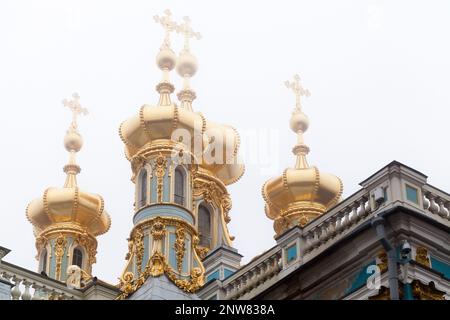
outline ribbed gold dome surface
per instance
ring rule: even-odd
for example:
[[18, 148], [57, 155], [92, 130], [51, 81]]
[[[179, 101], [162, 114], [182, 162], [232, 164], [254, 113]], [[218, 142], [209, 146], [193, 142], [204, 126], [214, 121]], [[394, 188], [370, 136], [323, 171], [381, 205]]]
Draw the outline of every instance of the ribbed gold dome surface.
[[299, 77], [295, 76], [295, 82], [286, 82], [287, 87], [292, 89], [296, 95], [296, 107], [292, 115], [290, 122], [291, 129], [297, 134], [297, 144], [293, 147], [293, 152], [297, 157], [295, 168], [289, 168], [285, 170], [281, 176], [269, 180], [262, 186], [262, 195], [266, 203], [265, 210], [267, 217], [274, 220], [274, 229], [277, 236], [296, 225], [303, 226], [327, 211], [339, 201], [343, 191], [343, 186], [341, 180], [337, 177], [331, 174], [320, 172], [317, 167], [310, 167], [305, 156], [309, 153], [309, 147], [304, 143], [303, 134], [309, 127], [309, 119], [301, 110], [300, 97], [304, 95], [309, 97], [309, 92], [301, 87], [299, 81]]
[[[238, 163], [237, 158], [240, 143], [240, 139], [236, 130], [231, 126], [214, 123], [206, 120], [204, 116], [197, 112], [171, 104], [162, 106], [152, 106], [146, 105], [142, 106], [139, 113], [121, 124], [119, 131], [120, 136], [125, 145], [125, 151], [126, 155], [129, 160], [147, 145], [156, 140], [174, 140], [174, 137], [178, 137], [177, 132], [187, 134], [185, 135], [191, 138], [187, 141], [180, 141], [188, 151], [195, 155], [200, 165], [215, 175], [227, 185], [235, 182], [241, 177], [244, 171], [244, 165]], [[217, 158], [219, 161], [214, 162], [207, 158], [209, 148], [213, 147], [217, 148], [214, 152], [221, 152], [222, 156]], [[220, 145], [221, 151], [216, 147]]]
[[27, 217], [35, 228], [35, 233], [39, 234], [48, 228], [64, 224], [81, 229], [89, 234], [96, 236], [104, 233], [109, 230], [111, 222], [110, 217], [104, 209], [104, 202], [101, 196], [81, 191], [78, 187], [49, 188], [45, 191], [42, 197], [35, 199], [28, 205], [26, 213]]

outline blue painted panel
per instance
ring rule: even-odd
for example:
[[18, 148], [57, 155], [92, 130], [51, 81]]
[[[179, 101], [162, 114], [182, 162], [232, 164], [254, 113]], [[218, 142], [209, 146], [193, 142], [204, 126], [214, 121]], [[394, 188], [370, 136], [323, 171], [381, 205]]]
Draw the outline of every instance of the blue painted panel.
[[232, 275], [233, 273], [234, 275], [234, 271], [230, 270], [226, 268], [224, 268], [224, 279], [225, 279]]
[[169, 263], [174, 270], [178, 270], [177, 267], [176, 256], [174, 246], [176, 236], [174, 233], [170, 233], [169, 236]]
[[163, 201], [165, 202], [169, 202], [170, 200], [170, 177], [168, 176], [169, 172], [168, 171], [170, 170], [166, 170], [166, 171], [163, 182]]
[[207, 277], [207, 282], [208, 282], [214, 279], [219, 279], [219, 270], [216, 270]]
[[143, 240], [144, 248], [144, 252], [142, 261], [141, 270], [144, 270], [149, 258], [149, 236], [147, 235], [145, 235]]
[[154, 176], [153, 176], [150, 181], [150, 202], [152, 203], [156, 203], [157, 201], [157, 178]]
[[374, 272], [370, 273], [368, 271], [368, 267], [372, 265], [376, 265], [376, 261], [374, 260], [368, 264], [361, 269], [361, 270], [356, 276], [352, 282], [351, 286], [344, 291], [346, 295], [355, 291], [363, 286], [367, 284], [367, 280], [373, 273]]
[[430, 256], [431, 268], [443, 274], [445, 278], [450, 280], [450, 265], [447, 264]]
[[156, 205], [144, 208], [136, 213], [133, 219], [134, 225], [145, 219], [154, 217], [159, 216], [174, 217], [182, 219], [193, 225], [194, 221], [192, 216], [187, 209], [175, 206], [164, 204]]
[[294, 244], [286, 249], [286, 257], [287, 263], [289, 263], [297, 259], [297, 246]]
[[182, 272], [186, 274], [189, 273], [189, 259], [190, 261], [188, 254], [188, 248], [190, 248], [190, 241], [187, 239], [186, 238], [185, 245], [185, 254], [183, 260], [182, 268]]
[[407, 185], [406, 186], [406, 196], [407, 200], [408, 200], [414, 203], [418, 204], [418, 192], [416, 188], [411, 187]]

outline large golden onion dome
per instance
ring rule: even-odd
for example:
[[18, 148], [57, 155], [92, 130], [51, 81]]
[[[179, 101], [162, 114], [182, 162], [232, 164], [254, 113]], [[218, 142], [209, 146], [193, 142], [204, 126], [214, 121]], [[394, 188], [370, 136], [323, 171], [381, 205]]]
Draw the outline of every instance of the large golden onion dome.
[[[190, 52], [187, 39], [184, 48], [178, 58], [170, 47], [170, 41], [167, 35], [156, 59], [156, 63], [163, 73], [163, 78], [155, 88], [160, 95], [159, 103], [155, 106], [143, 105], [138, 114], [120, 124], [119, 134], [125, 145], [125, 155], [130, 161], [148, 146], [153, 145], [175, 142], [183, 149], [190, 152], [201, 167], [209, 171], [227, 185], [234, 183], [244, 174], [244, 165], [238, 160], [238, 152], [240, 144], [240, 138], [236, 130], [230, 126], [209, 121], [201, 113], [192, 111], [192, 103], [196, 96], [189, 83], [189, 79], [195, 74], [198, 68], [197, 58]], [[174, 87], [169, 80], [169, 73], [174, 67], [183, 80], [183, 87], [177, 96], [181, 102], [179, 106], [172, 102], [170, 96], [174, 91]], [[190, 32], [186, 37], [200, 37], [199, 34]], [[174, 27], [168, 25], [163, 25], [169, 29]]]
[[266, 203], [265, 210], [267, 217], [274, 220], [274, 229], [277, 236], [296, 225], [303, 226], [311, 221], [325, 212], [339, 201], [343, 191], [343, 184], [339, 178], [331, 174], [320, 172], [318, 168], [314, 166], [310, 167], [305, 156], [309, 153], [309, 147], [304, 143], [303, 134], [308, 128], [309, 124], [308, 117], [301, 111], [300, 97], [304, 95], [309, 97], [309, 92], [300, 86], [298, 74], [296, 75], [294, 83], [286, 82], [286, 85], [293, 90], [296, 95], [296, 107], [292, 115], [290, 123], [291, 129], [297, 134], [298, 140], [292, 151], [297, 156], [296, 167], [286, 169], [281, 176], [271, 179], [264, 184], [262, 190], [262, 194]]
[[[33, 225], [35, 234], [37, 237], [48, 231], [63, 229], [78, 232], [86, 233], [92, 236], [96, 236], [107, 232], [110, 227], [111, 220], [104, 208], [104, 202], [101, 196], [83, 191], [77, 186], [76, 176], [81, 170], [75, 161], [75, 154], [81, 149], [83, 142], [81, 135], [78, 132], [76, 126], [76, 110], [73, 109], [74, 113], [74, 119], [64, 138], [64, 144], [66, 149], [70, 154], [70, 159], [68, 164], [64, 166], [64, 171], [67, 175], [65, 183], [62, 188], [51, 187], [44, 191], [43, 196], [32, 201], [28, 206], [26, 212], [26, 216]], [[72, 100], [72, 107], [79, 107], [78, 112], [86, 110], [80, 109], [79, 105], [74, 106]], [[78, 98], [78, 95], [74, 94], [75, 102]]]

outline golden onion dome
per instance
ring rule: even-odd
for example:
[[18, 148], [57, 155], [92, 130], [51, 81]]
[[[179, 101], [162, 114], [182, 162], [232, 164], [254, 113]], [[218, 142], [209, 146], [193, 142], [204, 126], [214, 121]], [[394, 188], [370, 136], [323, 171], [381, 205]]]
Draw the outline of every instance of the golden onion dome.
[[334, 175], [326, 173], [320, 172], [318, 168], [314, 166], [310, 167], [305, 156], [309, 153], [309, 148], [304, 142], [303, 137], [303, 133], [308, 129], [309, 123], [308, 117], [301, 111], [300, 96], [309, 96], [309, 91], [302, 88], [299, 82], [299, 78], [296, 74], [294, 82], [286, 82], [287, 87], [292, 89], [296, 95], [296, 107], [293, 112], [290, 123], [290, 127], [297, 135], [297, 144], [294, 146], [293, 151], [297, 158], [295, 167], [286, 169], [281, 176], [269, 180], [263, 185], [262, 192], [263, 197], [266, 203], [265, 210], [267, 217], [274, 220], [274, 228], [277, 236], [278, 236], [295, 225], [304, 226], [312, 220], [324, 213], [339, 201], [343, 191], [343, 185], [340, 179]]
[[[238, 162], [238, 154], [240, 138], [236, 130], [229, 126], [208, 121], [201, 113], [192, 111], [192, 103], [196, 96], [190, 85], [190, 78], [197, 72], [198, 64], [196, 57], [189, 51], [189, 37], [200, 38], [200, 34], [193, 32], [187, 20], [183, 25], [177, 27], [177, 31], [185, 35], [185, 46], [176, 60], [170, 45], [168, 33], [156, 58], [156, 63], [163, 73], [162, 81], [155, 87], [160, 96], [157, 106], [143, 105], [138, 113], [121, 124], [119, 130], [119, 135], [125, 146], [125, 155], [130, 161], [143, 150], [151, 144], [159, 142], [174, 142], [193, 155], [200, 166], [213, 174], [227, 185], [234, 183], [244, 174], [244, 165]], [[179, 107], [171, 101], [170, 95], [176, 90], [169, 80], [169, 73], [174, 67], [183, 80], [183, 89], [177, 94], [181, 103]], [[172, 26], [166, 21], [160, 20], [164, 27], [171, 31]]]
[[27, 208], [26, 215], [35, 228], [35, 234], [39, 235], [48, 228], [62, 224], [69, 224], [94, 236], [100, 235], [108, 231], [111, 223], [110, 217], [104, 209], [104, 202], [101, 196], [82, 191], [76, 186], [66, 186], [62, 188], [49, 188], [44, 192], [43, 196], [32, 201]]
[[63, 227], [80, 231], [95, 236], [102, 234], [108, 231], [111, 224], [111, 220], [104, 208], [104, 201], [101, 196], [83, 191], [77, 185], [76, 175], [81, 171], [75, 160], [75, 154], [81, 149], [83, 142], [81, 135], [77, 131], [76, 115], [82, 113], [87, 113], [86, 109], [82, 108], [78, 103], [79, 95], [73, 94], [74, 100], [68, 102], [64, 100], [64, 104], [72, 110], [74, 117], [72, 124], [64, 138], [64, 144], [66, 149], [70, 154], [70, 159], [68, 164], [64, 166], [64, 171], [67, 175], [65, 183], [62, 188], [51, 187], [44, 191], [43, 196], [30, 202], [26, 210], [26, 215], [28, 219], [34, 227], [37, 236], [43, 232], [50, 229]]
[[[130, 159], [149, 143], [158, 140], [170, 140], [180, 142], [189, 151], [196, 156], [200, 165], [215, 175], [227, 185], [235, 182], [240, 178], [244, 170], [243, 164], [239, 164], [237, 160], [240, 138], [236, 130], [232, 127], [207, 121], [202, 114], [172, 104], [167, 106], [154, 106], [144, 105], [138, 114], [122, 123], [119, 130], [119, 134], [125, 145], [126, 157]], [[219, 155], [215, 158], [215, 153]]]

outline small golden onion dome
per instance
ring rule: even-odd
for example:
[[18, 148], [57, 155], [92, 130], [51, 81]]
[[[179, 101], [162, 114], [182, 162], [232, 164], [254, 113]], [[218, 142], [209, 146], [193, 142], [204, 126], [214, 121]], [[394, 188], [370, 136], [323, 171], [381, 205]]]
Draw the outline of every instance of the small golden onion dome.
[[309, 127], [309, 118], [301, 111], [300, 97], [304, 95], [309, 97], [309, 92], [301, 87], [299, 81], [299, 77], [295, 76], [295, 82], [286, 82], [287, 87], [293, 90], [296, 95], [296, 107], [291, 117], [290, 124], [291, 129], [297, 134], [297, 144], [294, 146], [293, 151], [297, 158], [295, 167], [286, 169], [281, 176], [268, 180], [263, 186], [262, 191], [262, 195], [266, 203], [265, 210], [267, 217], [274, 220], [274, 228], [277, 236], [296, 225], [303, 226], [324, 213], [333, 206], [340, 200], [343, 190], [343, 185], [340, 179], [334, 175], [326, 173], [320, 172], [318, 168], [314, 166], [310, 167], [305, 156], [309, 153], [309, 147], [304, 143], [303, 134]]
[[303, 226], [315, 218], [324, 213], [338, 202], [343, 190], [343, 186], [339, 178], [331, 174], [321, 172], [315, 167], [309, 167], [307, 168], [290, 168], [285, 170], [281, 176], [271, 179], [264, 184], [263, 189], [263, 197], [266, 203], [265, 211], [268, 218], [275, 220], [276, 230], [278, 234], [295, 225]]
[[35, 233], [38, 235], [50, 227], [55, 227], [61, 224], [66, 224], [95, 236], [106, 233], [109, 229], [111, 224], [111, 220], [104, 208], [104, 202], [101, 196], [82, 191], [75, 185], [70, 187], [56, 188], [48, 188], [40, 198], [34, 200], [28, 205], [26, 213], [28, 219], [33, 225], [35, 229]]
[[67, 176], [63, 188], [56, 188], [52, 187], [45, 190], [43, 196], [30, 202], [26, 210], [26, 215], [28, 219], [34, 227], [35, 235], [38, 236], [44, 232], [51, 230], [60, 229], [77, 231], [89, 234], [95, 236], [103, 234], [109, 230], [111, 223], [110, 217], [104, 208], [104, 201], [101, 196], [83, 191], [77, 185], [76, 175], [81, 171], [80, 167], [76, 164], [75, 157], [76, 152], [80, 151], [83, 144], [82, 136], [78, 133], [76, 117], [79, 114], [87, 114], [87, 110], [81, 107], [78, 101], [79, 97], [78, 94], [73, 94], [73, 100], [69, 101], [63, 100], [64, 105], [70, 108], [73, 113], [73, 121], [64, 138], [64, 145], [66, 149], [70, 154], [69, 163], [63, 167]]

